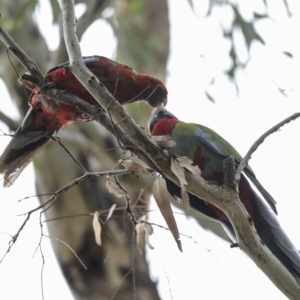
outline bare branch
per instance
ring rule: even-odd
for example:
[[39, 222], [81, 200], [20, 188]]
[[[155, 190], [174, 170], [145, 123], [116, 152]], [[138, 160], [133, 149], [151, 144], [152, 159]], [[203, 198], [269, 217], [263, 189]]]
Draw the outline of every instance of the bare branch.
[[56, 238], [54, 238], [50, 236], [43, 234], [43, 236], [48, 237], [48, 238], [59, 242], [63, 244], [73, 253], [80, 263], [84, 268], [85, 269], [87, 270], [87, 268], [80, 258], [79, 257], [75, 251], [75, 250], [72, 249], [72, 247], [70, 247], [67, 243], [60, 239]]
[[[46, 85], [40, 88], [40, 92], [44, 95], [59, 102], [67, 104], [74, 107], [83, 113], [87, 114], [92, 117], [95, 118], [99, 116], [103, 115], [103, 111], [100, 106], [94, 106], [83, 100], [77, 96], [69, 93], [65, 91], [57, 89], [54, 85], [50, 84], [51, 85]], [[28, 81], [35, 83], [30, 79], [28, 78]]]
[[245, 156], [240, 163], [237, 169], [235, 177], [235, 181], [238, 183], [240, 180], [241, 174], [244, 168], [247, 166], [250, 159], [252, 155], [268, 136], [277, 131], [283, 126], [292, 121], [300, 117], [300, 113], [296, 113], [280, 122], [276, 125], [274, 126], [262, 135], [251, 147]]
[[42, 248], [42, 239], [44, 235], [43, 232], [43, 226], [41, 218], [42, 218], [42, 214], [40, 213], [39, 221], [40, 225], [41, 233], [40, 240], [37, 248], [39, 248], [42, 259], [41, 277], [41, 285], [42, 299], [44, 300], [44, 294], [43, 277], [45, 263], [45, 259]]
[[107, 8], [110, 1], [106, 0], [100, 0], [102, 1], [97, 0], [93, 0], [91, 1], [87, 1], [87, 5], [86, 10], [82, 16], [78, 19], [78, 29], [77, 31], [78, 39], [81, 40], [82, 36], [95, 20], [99, 19], [101, 15], [105, 8]]
[[44, 85], [44, 77], [40, 69], [39, 68], [31, 58], [24, 52], [10, 36], [0, 25], [0, 38], [9, 51], [10, 50], [22, 64], [30, 73], [32, 75], [38, 79], [39, 81], [40, 86]]
[[121, 169], [123, 170], [118, 170], [99, 172], [94, 172], [86, 173], [80, 177], [79, 177], [72, 181], [71, 182], [60, 189], [51, 194], [51, 195], [48, 200], [28, 212], [26, 217], [22, 224], [15, 235], [13, 236], [11, 241], [10, 242], [7, 250], [4, 255], [0, 260], [0, 264], [9, 252], [18, 239], [19, 236], [21, 232], [25, 227], [30, 218], [33, 213], [41, 209], [42, 209], [41, 214], [51, 207], [55, 202], [58, 197], [67, 191], [74, 186], [79, 184], [86, 179], [89, 178], [105, 176], [113, 176], [118, 175], [129, 174], [133, 173], [133, 172], [126, 169]]
[[[59, 102], [67, 104], [74, 107], [83, 113], [91, 116], [91, 119], [99, 123], [103, 126], [113, 135], [118, 138], [118, 140], [127, 150], [131, 150], [135, 149], [135, 154], [139, 157], [151, 167], [157, 169], [154, 163], [149, 158], [132, 140], [120, 127], [116, 126], [103, 114], [103, 110], [98, 106], [94, 106], [88, 103], [75, 95], [66, 92], [58, 89], [51, 85], [46, 85], [40, 88], [40, 92], [46, 96]], [[35, 78], [26, 74], [22, 75], [27, 81], [31, 83], [36, 84]], [[158, 152], [162, 149], [157, 148]]]
[[44, 208], [42, 212], [43, 212], [48, 209], [53, 205], [57, 198], [66, 192], [74, 186], [80, 184], [80, 183], [88, 178], [98, 177], [105, 176], [112, 176], [128, 174], [132, 174], [133, 172], [126, 169], [120, 169], [122, 170], [118, 170], [99, 172], [90, 172], [86, 173], [80, 177], [77, 178], [72, 181], [60, 189], [56, 190], [51, 196], [48, 200], [38, 207], [38, 209], [40, 208]]
[[52, 139], [59, 143], [59, 144], [71, 158], [78, 166], [82, 171], [84, 173], [88, 173], [88, 172], [84, 167], [74, 156], [66, 146], [62, 143], [60, 139], [55, 137], [51, 136], [51, 140]]

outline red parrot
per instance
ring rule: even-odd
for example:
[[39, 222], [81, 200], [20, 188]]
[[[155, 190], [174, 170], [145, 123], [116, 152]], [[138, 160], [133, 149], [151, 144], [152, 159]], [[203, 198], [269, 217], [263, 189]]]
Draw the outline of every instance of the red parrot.
[[[207, 181], [219, 185], [223, 184], [224, 175], [222, 162], [227, 157], [233, 155], [237, 165], [243, 159], [236, 150], [225, 140], [214, 131], [202, 125], [182, 122], [163, 107], [159, 106], [152, 115], [150, 122], [150, 131], [152, 136], [170, 135], [177, 145], [168, 151], [179, 156], [186, 156], [193, 160], [194, 164], [200, 167], [203, 178]], [[258, 234], [262, 241], [295, 278], [300, 285], [300, 256], [298, 251], [292, 243], [281, 227], [275, 215], [258, 194], [254, 191], [249, 182], [248, 179], [253, 183], [260, 192], [264, 199], [276, 214], [275, 201], [271, 196], [262, 186], [256, 178], [251, 168], [248, 167], [244, 169], [239, 185], [239, 197], [253, 221]], [[235, 242], [235, 235], [233, 227], [224, 213], [212, 204], [208, 204], [203, 200], [193, 195], [189, 195], [191, 207], [209, 217], [221, 223], [231, 239]], [[179, 187], [171, 181], [167, 179], [167, 187], [170, 194], [177, 198], [181, 198], [181, 191]]]
[[[80, 111], [73, 107], [48, 98], [39, 93], [39, 88], [35, 86], [29, 100], [30, 107], [21, 125], [17, 130], [6, 148], [0, 158], [0, 172], [4, 177], [4, 186], [9, 186], [15, 181], [22, 171], [34, 158], [37, 154], [50, 140], [52, 135], [74, 121], [79, 120], [87, 121], [91, 119]], [[122, 105], [133, 102], [145, 100], [154, 107], [159, 103], [167, 104], [167, 90], [163, 83], [157, 78], [144, 74], [139, 74], [129, 67], [102, 56], [92, 56], [84, 58], [84, 62], [87, 67]], [[85, 89], [68, 68], [70, 62], [66, 62], [50, 70], [45, 77], [47, 83], [52, 84], [57, 88], [77, 96], [87, 102], [93, 105], [99, 105], [90, 93]]]

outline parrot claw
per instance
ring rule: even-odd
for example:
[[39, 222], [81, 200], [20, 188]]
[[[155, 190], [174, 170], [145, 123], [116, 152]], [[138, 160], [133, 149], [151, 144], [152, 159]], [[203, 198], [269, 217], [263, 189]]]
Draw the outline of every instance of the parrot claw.
[[238, 243], [232, 243], [230, 246], [230, 248], [234, 248], [239, 247]]
[[95, 120], [96, 116], [102, 116], [106, 114], [106, 113], [99, 104], [95, 104], [97, 105], [92, 105], [94, 110], [95, 110], [96, 115], [94, 116], [90, 116], [87, 114], [83, 113], [82, 116], [85, 120], [82, 121], [86, 122], [90, 122]]

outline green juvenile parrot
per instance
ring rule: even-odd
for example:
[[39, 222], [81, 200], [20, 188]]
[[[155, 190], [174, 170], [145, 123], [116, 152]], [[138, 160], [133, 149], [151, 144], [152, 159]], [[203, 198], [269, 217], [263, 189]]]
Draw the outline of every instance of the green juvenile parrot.
[[[149, 127], [152, 136], [158, 136], [169, 135], [176, 145], [168, 150], [178, 156], [187, 156], [200, 168], [203, 178], [207, 181], [222, 186], [224, 178], [223, 165], [223, 160], [233, 154], [237, 166], [242, 158], [236, 150], [230, 144], [214, 131], [202, 125], [191, 123], [186, 123], [181, 121], [162, 106], [158, 106], [154, 111], [150, 120]], [[277, 213], [275, 205], [276, 203], [272, 197], [263, 187], [256, 178], [255, 175], [250, 167], [246, 167], [241, 177], [239, 184], [239, 196], [247, 211], [253, 220], [256, 229], [259, 236], [263, 242], [296, 279], [300, 284], [300, 256], [298, 251], [292, 243], [281, 227], [275, 215]], [[211, 218], [220, 222], [223, 226], [231, 239], [235, 242], [235, 235], [234, 230], [227, 216], [218, 208], [193, 195], [189, 195], [191, 207]], [[168, 191], [175, 197], [181, 198], [181, 188], [166, 178]], [[258, 195], [250, 185], [249, 180], [256, 186], [264, 200]]]

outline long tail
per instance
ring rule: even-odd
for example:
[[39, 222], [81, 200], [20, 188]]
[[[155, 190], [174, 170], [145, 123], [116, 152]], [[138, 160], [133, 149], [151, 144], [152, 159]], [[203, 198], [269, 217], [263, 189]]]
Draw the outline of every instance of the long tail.
[[251, 189], [251, 197], [254, 208], [254, 216], [256, 223], [256, 227], [258, 234], [261, 239], [271, 251], [291, 273], [299, 284], [300, 286], [300, 256], [299, 252], [290, 240], [280, 225], [276, 217], [273, 213], [255, 192], [255, 191]]
[[41, 150], [50, 140], [51, 136], [54, 132], [47, 130], [45, 126], [35, 126], [37, 118], [40, 118], [34, 110], [30, 107], [21, 126], [18, 128], [10, 142], [7, 146], [0, 158], [0, 174], [3, 174], [4, 178], [3, 185], [5, 187], [11, 186], [21, 173], [23, 170], [34, 158]]
[[[300, 256], [299, 252], [290, 240], [280, 225], [275, 215], [271, 209], [252, 188], [245, 176], [242, 176], [239, 186], [240, 194], [240, 198], [242, 202], [247, 203], [246, 199], [250, 199], [251, 205], [251, 211], [247, 211], [251, 216], [254, 222], [257, 233], [262, 241], [277, 258], [289, 271], [295, 278], [300, 286]], [[262, 194], [264, 197], [270, 194]], [[266, 203], [270, 204], [267, 198]], [[227, 224], [223, 222], [223, 225], [227, 226]]]
[[[275, 215], [274, 214], [252, 188], [246, 178], [242, 176], [240, 184], [240, 197], [250, 197], [252, 205], [252, 211], [251, 215], [254, 220], [255, 226], [259, 236], [263, 242], [278, 259], [289, 271], [300, 285], [300, 255], [298, 250], [297, 250], [281, 227]], [[221, 218], [201, 199], [198, 198], [193, 195], [190, 195], [190, 203], [193, 208], [211, 218], [215, 220], [219, 220], [227, 233], [234, 243], [236, 239], [234, 230], [231, 224], [227, 221]], [[181, 198], [181, 193], [180, 188], [171, 181], [167, 180], [167, 186], [170, 193], [174, 196]]]

